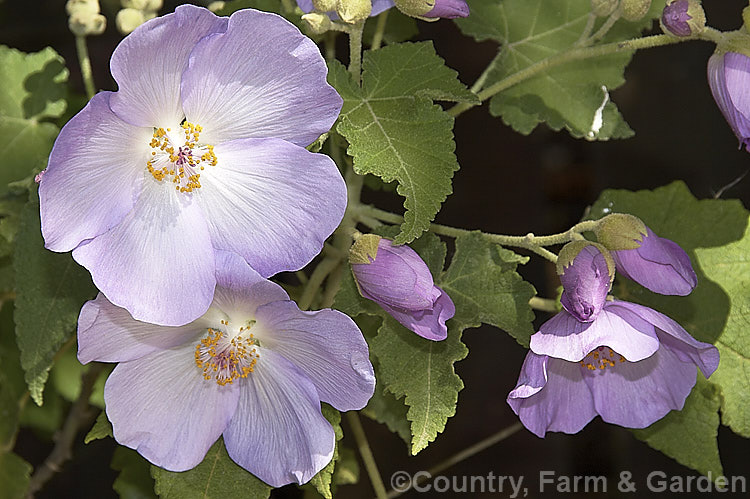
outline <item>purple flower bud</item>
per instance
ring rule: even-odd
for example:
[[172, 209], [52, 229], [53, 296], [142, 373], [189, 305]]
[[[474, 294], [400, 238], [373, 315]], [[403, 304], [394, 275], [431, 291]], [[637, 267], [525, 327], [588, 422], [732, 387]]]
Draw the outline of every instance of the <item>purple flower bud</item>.
[[606, 249], [597, 244], [584, 241], [576, 241], [567, 245], [561, 250], [558, 262], [558, 273], [563, 286], [561, 301], [563, 307], [580, 322], [591, 322], [595, 320], [605, 303], [614, 276], [614, 264], [611, 260]]
[[469, 8], [465, 0], [394, 0], [395, 5], [400, 11], [409, 16], [431, 20], [431, 19], [444, 18], [452, 19], [462, 17], [467, 17], [469, 14]]
[[352, 248], [350, 255], [352, 271], [362, 296], [375, 302], [405, 327], [430, 340], [443, 340], [447, 335], [446, 321], [455, 314], [455, 308], [449, 296], [441, 289], [435, 285], [430, 271], [425, 263], [414, 250], [407, 246], [394, 246], [390, 240], [373, 235], [364, 235], [359, 238]]
[[463, 18], [468, 17], [470, 12], [467, 3], [463, 0], [435, 0], [435, 4], [433, 8], [422, 16], [429, 18], [448, 18], [446, 19]]
[[691, 265], [689, 257], [679, 245], [670, 240], [656, 236], [650, 228], [646, 227], [646, 233], [640, 242], [640, 246], [634, 249], [612, 250], [611, 254], [616, 264], [617, 271], [652, 291], [662, 294], [687, 296], [697, 284], [697, 277]]
[[711, 56], [708, 63], [708, 82], [717, 105], [740, 142], [740, 147], [745, 146], [746, 150], [750, 151], [750, 94], [748, 90], [750, 86], [750, 57], [735, 51], [721, 54], [716, 53]]
[[671, 0], [664, 9], [660, 20], [662, 29], [666, 33], [681, 37], [686, 37], [700, 32], [704, 30], [706, 21], [704, 11], [698, 0]]

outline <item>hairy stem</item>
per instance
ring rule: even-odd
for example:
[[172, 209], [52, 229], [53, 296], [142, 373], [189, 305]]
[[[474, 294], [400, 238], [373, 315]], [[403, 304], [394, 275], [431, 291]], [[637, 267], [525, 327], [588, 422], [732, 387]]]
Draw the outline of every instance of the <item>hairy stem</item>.
[[[532, 233], [522, 236], [514, 236], [485, 233], [486, 237], [493, 242], [505, 246], [519, 247], [531, 250], [552, 261], [556, 261], [556, 256], [542, 247], [547, 246], [561, 244], [574, 240], [579, 233], [594, 230], [599, 221], [585, 221], [577, 224], [564, 232], [546, 236], [536, 236]], [[359, 204], [353, 210], [359, 221], [365, 223], [369, 219], [374, 218], [381, 221], [395, 224], [403, 222], [403, 217], [371, 206]], [[469, 234], [474, 231], [432, 223], [429, 230], [434, 233], [451, 237], [457, 237]]]
[[82, 78], [87, 96], [90, 100], [96, 93], [91, 64], [86, 43], [86, 37], [81, 35], [76, 35], [75, 39], [76, 41], [76, 47]]
[[[550, 69], [570, 62], [608, 55], [615, 53], [655, 47], [679, 43], [684, 41], [700, 39], [717, 41], [716, 31], [708, 27], [705, 32], [695, 36], [679, 38], [664, 34], [649, 36], [623, 41], [594, 46], [580, 47], [558, 53], [531, 65], [502, 79], [478, 93], [479, 101], [484, 101], [497, 94], [511, 87]], [[456, 116], [476, 105], [471, 103], [459, 103], [448, 110], [449, 115]]]
[[417, 479], [412, 482], [410, 487], [403, 490], [393, 490], [387, 493], [388, 499], [397, 497], [428, 480], [434, 476], [458, 463], [463, 461], [496, 444], [512, 435], [521, 429], [524, 426], [519, 422], [503, 429], [452, 456], [433, 467], [427, 470], [427, 474], [423, 474]]
[[298, 302], [299, 310], [305, 310], [309, 309], [318, 291], [329, 274], [341, 263], [341, 258], [334, 256], [326, 256], [315, 268], [305, 285], [301, 296]]
[[361, 71], [362, 49], [362, 38], [364, 26], [364, 21], [360, 21], [352, 26], [348, 32], [349, 38], [349, 45], [350, 57], [349, 72], [353, 74], [356, 82], [361, 83]]
[[376, 29], [373, 38], [371, 48], [372, 51], [378, 50], [381, 46], [386, 25], [388, 16], [389, 10], [385, 10], [378, 16], [377, 20]]
[[93, 386], [105, 366], [101, 364], [93, 364], [82, 376], [82, 383], [80, 395], [73, 404], [69, 413], [60, 431], [55, 438], [55, 446], [42, 465], [38, 467], [30, 478], [27, 498], [33, 498], [34, 494], [40, 491], [43, 487], [72, 455], [72, 448], [78, 431], [93, 421], [95, 415], [89, 409], [89, 399], [93, 390]]
[[382, 478], [371, 450], [367, 438], [356, 411], [347, 411], [346, 417], [355, 439], [359, 452], [364, 464], [369, 477], [377, 499], [387, 499], [388, 496]]
[[545, 298], [538, 297], [534, 296], [529, 300], [529, 304], [532, 309], [548, 312], [555, 313], [558, 311], [558, 304], [557, 300]]

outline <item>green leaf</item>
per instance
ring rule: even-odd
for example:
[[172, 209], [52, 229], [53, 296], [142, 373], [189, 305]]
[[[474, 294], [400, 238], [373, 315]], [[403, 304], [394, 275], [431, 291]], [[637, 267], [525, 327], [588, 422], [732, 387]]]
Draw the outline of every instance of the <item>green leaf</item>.
[[358, 483], [360, 473], [359, 466], [356, 454], [351, 448], [341, 447], [339, 450], [340, 455], [334, 475], [334, 482], [336, 486], [343, 485]]
[[237, 497], [239, 490], [243, 499], [265, 499], [269, 497], [271, 488], [263, 482], [233, 462], [227, 453], [221, 438], [211, 448], [204, 459], [197, 467], [185, 472], [171, 472], [152, 465], [151, 474], [156, 483], [155, 490], [159, 497], [166, 499], [181, 499], [195, 497], [198, 493], [202, 499], [224, 499], [228, 497]]
[[389, 430], [402, 438], [409, 448], [411, 444], [411, 434], [410, 423], [407, 417], [408, 408], [403, 401], [398, 399], [390, 392], [384, 389], [378, 382], [373, 396], [366, 407], [361, 411], [367, 417], [387, 426]]
[[[396, 9], [389, 9], [387, 12], [387, 20], [385, 29], [382, 40], [385, 45], [403, 42], [411, 39], [420, 33], [415, 19], [405, 15]], [[371, 46], [377, 25], [377, 17], [365, 24], [363, 35], [363, 40], [367, 46]]]
[[34, 190], [22, 212], [18, 231], [13, 265], [16, 277], [17, 295], [15, 306], [16, 338], [21, 352], [21, 364], [25, 372], [25, 378], [32, 398], [38, 405], [42, 405], [42, 393], [54, 355], [75, 331], [79, 311], [85, 301], [94, 297], [96, 291], [87, 271], [74, 262], [70, 254], [58, 254], [45, 250], [40, 228], [38, 195]]
[[336, 442], [333, 455], [331, 461], [308, 482], [318, 491], [318, 493], [326, 499], [332, 499], [333, 497], [331, 488], [332, 484], [332, 480], [339, 456], [339, 449], [338, 451], [339, 442], [343, 437], [343, 431], [341, 428], [341, 413], [327, 404], [322, 404], [322, 414], [331, 424], [335, 433]]
[[481, 232], [475, 232], [456, 238], [456, 251], [449, 268], [440, 279], [440, 285], [452, 299], [456, 307], [456, 314], [453, 320], [463, 329], [469, 327], [477, 327], [484, 323], [493, 325], [508, 332], [522, 345], [528, 348], [530, 336], [534, 333], [533, 321], [534, 314], [528, 302], [536, 293], [534, 287], [520, 277], [516, 270], [517, 264], [525, 264], [528, 259], [492, 243]]
[[358, 174], [375, 174], [385, 182], [398, 181], [397, 192], [405, 198], [404, 204], [406, 211], [400, 234], [394, 238], [398, 244], [412, 241], [428, 228], [446, 197], [452, 192], [451, 181], [454, 173], [459, 167], [454, 153], [455, 145], [452, 132], [453, 118], [432, 101], [435, 100], [477, 102], [477, 98], [459, 82], [454, 71], [445, 66], [443, 60], [436, 55], [431, 42], [393, 44], [374, 52], [366, 50], [363, 61], [362, 89], [355, 83], [340, 63], [334, 62], [330, 67], [329, 80], [345, 100], [336, 130], [350, 143], [347, 151], [354, 159], [354, 169]]
[[0, 487], [0, 499], [22, 499], [26, 497], [26, 493], [32, 468], [30, 464], [14, 453], [0, 453], [0, 483], [3, 487]]
[[20, 353], [17, 348], [13, 331], [13, 306], [10, 301], [2, 304], [0, 311], [0, 452], [11, 447], [19, 425], [20, 402], [25, 392], [25, 385], [23, 377], [23, 371], [20, 364]]
[[[750, 337], [747, 326], [750, 321], [750, 263], [747, 257], [750, 252], [750, 235], [747, 231], [748, 213], [737, 200], [697, 200], [681, 181], [652, 191], [633, 192], [616, 190], [605, 191], [589, 212], [592, 220], [613, 212], [629, 213], [639, 217], [658, 235], [675, 241], [689, 254], [698, 277], [698, 285], [688, 297], [658, 295], [626, 279], [617, 277], [614, 293], [618, 298], [644, 304], [673, 318], [697, 339], [716, 345], [721, 355], [720, 366], [708, 381], [717, 389], [716, 397], [721, 403], [721, 421], [742, 436], [750, 436], [750, 398], [741, 380], [750, 376]], [[700, 471], [718, 468], [705, 442], [715, 438], [718, 421], [715, 417], [716, 409], [708, 400], [692, 405], [690, 417], [682, 418], [674, 416], [664, 422], [663, 436], [657, 448], [684, 464]], [[685, 445], [684, 434], [701, 443], [705, 456], [699, 458], [694, 448]], [[666, 438], [674, 435], [674, 441], [667, 445]], [[698, 417], [703, 422], [699, 425], [695, 422]]]
[[[494, 95], [490, 102], [490, 112], [521, 133], [528, 134], [542, 121], [556, 131], [564, 127], [574, 136], [595, 140], [630, 137], [633, 133], [609, 98], [609, 92], [624, 84], [624, 69], [631, 58], [633, 51], [625, 51], [598, 57], [573, 60], [564, 64], [549, 68]], [[455, 20], [462, 31], [480, 41], [490, 39], [501, 43], [499, 52], [492, 64], [484, 89], [535, 64], [571, 50], [579, 39], [585, 28], [591, 8], [590, 0], [468, 0], [472, 13], [468, 18]], [[604, 41], [623, 40], [637, 36], [643, 28], [651, 25], [651, 20], [660, 7], [655, 5], [643, 21], [635, 23], [624, 21], [617, 22]], [[594, 124], [597, 111], [604, 105], [601, 114], [602, 122], [598, 129]], [[605, 21], [600, 18], [597, 28]]]
[[59, 130], [54, 124], [42, 120], [59, 117], [65, 110], [65, 85], [68, 73], [63, 60], [54, 50], [48, 48], [36, 53], [28, 54], [0, 45], [0, 155], [3, 159], [3, 165], [0, 169], [0, 194], [7, 191], [6, 185], [10, 182], [19, 180], [44, 167], [48, 155]]
[[119, 495], [120, 499], [151, 499], [157, 497], [154, 492], [154, 481], [150, 474], [150, 464], [135, 451], [126, 447], [118, 446], [115, 450], [111, 464], [111, 468], [120, 472], [118, 476], [113, 483], [113, 488]]
[[[719, 390], [699, 374], [696, 386], [686, 400], [684, 408], [680, 411], [672, 411], [663, 418], [645, 429], [633, 431], [637, 438], [646, 442], [652, 447], [675, 459], [682, 464], [695, 469], [705, 475], [711, 473], [714, 477], [723, 476], [717, 440], [719, 421], [718, 409], [720, 405]], [[689, 440], [684, 437], [690, 435]]]
[[113, 431], [112, 426], [108, 419], [105, 411], [101, 411], [91, 429], [84, 438], [84, 443], [87, 444], [92, 441], [109, 437], [113, 437]]

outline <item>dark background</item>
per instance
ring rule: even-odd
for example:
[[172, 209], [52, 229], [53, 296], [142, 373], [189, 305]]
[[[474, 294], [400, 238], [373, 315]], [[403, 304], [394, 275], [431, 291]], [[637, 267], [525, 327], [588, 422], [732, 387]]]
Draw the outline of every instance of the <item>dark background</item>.
[[[604, 188], [651, 189], [681, 178], [698, 198], [714, 197], [723, 187], [746, 174], [750, 165], [748, 153], [737, 148], [737, 141], [713, 102], [706, 80], [706, 63], [714, 47], [702, 41], [640, 51], [626, 70], [627, 84], [611, 95], [637, 136], [626, 141], [590, 142], [572, 139], [566, 132], [554, 132], [542, 125], [528, 136], [519, 135], [489, 114], [486, 105], [465, 112], [455, 121], [456, 151], [462, 169], [454, 177], [453, 191], [436, 220], [440, 223], [504, 234], [546, 234], [565, 230], [576, 222]], [[504, 400], [515, 384], [526, 351], [504, 332], [486, 326], [463, 333], [470, 355], [455, 366], [464, 383], [456, 415], [448, 421], [444, 434], [416, 457], [409, 457], [404, 442], [376, 422], [361, 418], [387, 486], [392, 472], [424, 470], [518, 420]], [[627, 429], [602, 423], [598, 417], [576, 436], [551, 433], [541, 440], [524, 429], [501, 443], [441, 473], [448, 476], [524, 475], [530, 498], [538, 495], [538, 472], [545, 469], [560, 475], [606, 475], [609, 479], [609, 492], [595, 497], [619, 496], [616, 485], [621, 471], [631, 471], [642, 498], [648, 472], [662, 470], [669, 476], [696, 474], [635, 439]], [[6, 0], [0, 4], [0, 43], [29, 52], [51, 45], [66, 59], [74, 91], [83, 94], [72, 35], [68, 32], [63, 0]], [[115, 445], [110, 438], [83, 445], [81, 434], [74, 457], [37, 498], [117, 497], [110, 487], [117, 474], [107, 466]], [[438, 53], [471, 85], [497, 51], [496, 43], [477, 43], [461, 34], [452, 22], [445, 20], [433, 23], [420, 22], [420, 39], [433, 39]], [[116, 88], [107, 68], [110, 54], [121, 38], [113, 23], [118, 3], [105, 1], [102, 8], [109, 21], [105, 35], [88, 38], [97, 87], [110, 90]], [[750, 483], [749, 443], [722, 426], [718, 439], [726, 476], [744, 475]], [[741, 26], [740, 12], [747, 2], [736, 0], [707, 0], [704, 5], [710, 25], [725, 31]], [[558, 283], [551, 266], [535, 258], [520, 272], [537, 287], [540, 296], [552, 296]], [[20, 433], [16, 451], [35, 466], [50, 452], [52, 443], [30, 431]], [[373, 493], [364, 469], [359, 484], [340, 489], [338, 497], [371, 497]], [[399, 212], [402, 200], [386, 193], [365, 193], [363, 200]], [[747, 207], [750, 200], [750, 179], [744, 178], [721, 196], [741, 199]], [[289, 486], [274, 493], [280, 497], [300, 497], [297, 489]], [[166, 1], [162, 13], [170, 12], [179, 1]], [[403, 497], [432, 497], [412, 491]], [[509, 497], [507, 490], [486, 496]], [[347, 435], [344, 442], [353, 447], [353, 439]], [[546, 314], [538, 313], [538, 321], [546, 320]]]

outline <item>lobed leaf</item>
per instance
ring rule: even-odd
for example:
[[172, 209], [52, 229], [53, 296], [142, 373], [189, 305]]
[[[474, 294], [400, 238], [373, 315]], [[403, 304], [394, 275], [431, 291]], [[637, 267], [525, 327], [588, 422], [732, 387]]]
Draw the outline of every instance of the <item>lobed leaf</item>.
[[456, 72], [445, 66], [443, 61], [435, 52], [431, 42], [393, 44], [376, 51], [365, 51], [363, 61], [362, 88], [358, 86], [340, 63], [334, 62], [330, 66], [329, 81], [343, 97], [344, 103], [336, 130], [350, 142], [347, 151], [354, 159], [353, 168], [359, 175], [373, 174], [387, 183], [397, 180], [397, 192], [405, 198], [404, 205], [406, 211], [400, 233], [394, 239], [399, 244], [412, 241], [428, 228], [443, 202], [452, 191], [451, 182], [454, 173], [459, 167], [454, 153], [453, 118], [435, 104], [432, 100], [478, 102], [477, 97], [458, 81]]
[[54, 141], [59, 131], [55, 125], [44, 120], [61, 116], [65, 110], [65, 85], [68, 75], [63, 59], [50, 47], [36, 53], [28, 54], [0, 45], [0, 155], [3, 159], [3, 166], [0, 170], [0, 194], [6, 193], [8, 182], [18, 181], [43, 168]]
[[94, 297], [96, 291], [87, 271], [74, 262], [70, 254], [53, 253], [45, 249], [40, 227], [38, 196], [35, 189], [22, 212], [16, 241], [13, 265], [15, 276], [17, 296], [15, 306], [16, 339], [21, 352], [21, 362], [31, 397], [38, 405], [42, 405], [42, 393], [56, 352], [74, 333], [80, 309], [84, 302]]

